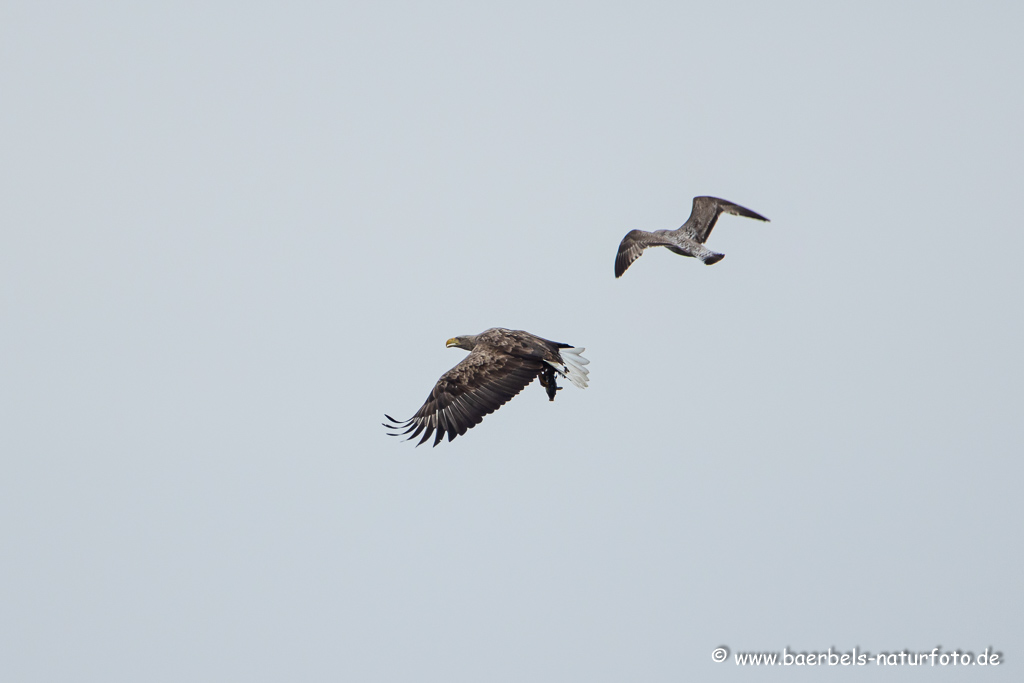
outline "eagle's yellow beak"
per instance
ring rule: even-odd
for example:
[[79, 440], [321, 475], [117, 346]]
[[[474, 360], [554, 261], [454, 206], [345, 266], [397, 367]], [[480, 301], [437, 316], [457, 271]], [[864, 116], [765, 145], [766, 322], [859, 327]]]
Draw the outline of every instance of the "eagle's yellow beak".
[[452, 338], [448, 340], [447, 339], [446, 346], [448, 348], [459, 345], [458, 344], [458, 339], [456, 338]]

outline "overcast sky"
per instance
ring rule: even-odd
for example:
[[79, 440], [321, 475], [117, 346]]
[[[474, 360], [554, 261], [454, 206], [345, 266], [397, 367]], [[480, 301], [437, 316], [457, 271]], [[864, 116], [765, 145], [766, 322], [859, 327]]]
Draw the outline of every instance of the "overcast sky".
[[[0, 678], [11, 681], [789, 681], [816, 675], [789, 666], [743, 671], [730, 655], [751, 651], [1001, 651], [1006, 664], [978, 673], [951, 666], [885, 672], [914, 680], [1018, 680], [1024, 650], [1022, 521], [1024, 337], [1021, 202], [1024, 179], [1024, 12], [1018, 3], [711, 3], [4, 3], [0, 23]], [[535, 384], [463, 437], [430, 450], [386, 436], [382, 416], [411, 417], [440, 375], [466, 355], [444, 340], [500, 325], [587, 348], [590, 387], [567, 386], [552, 404]], [[661, 249], [649, 251], [616, 281], [614, 251], [627, 230], [677, 228], [701, 194], [724, 197], [771, 218], [770, 223], [723, 216], [707, 244], [727, 257], [711, 268]], [[835, 680], [874, 680], [873, 666], [824, 667]], [[716, 646], [730, 648], [726, 664], [711, 661]]]

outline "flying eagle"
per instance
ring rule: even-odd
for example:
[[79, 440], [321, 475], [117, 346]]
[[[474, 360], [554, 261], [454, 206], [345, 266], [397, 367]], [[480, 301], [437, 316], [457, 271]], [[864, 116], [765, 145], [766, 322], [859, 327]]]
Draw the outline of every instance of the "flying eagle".
[[633, 230], [626, 234], [619, 246], [615, 263], [615, 278], [621, 277], [626, 270], [642, 253], [645, 248], [656, 246], [664, 246], [676, 254], [697, 258], [707, 265], [712, 265], [723, 259], [725, 255], [714, 252], [704, 246], [719, 216], [724, 213], [747, 217], [767, 222], [767, 218], [753, 211], [723, 199], [706, 196], [694, 197], [691, 214], [685, 223], [677, 230], [659, 230], [652, 232]]
[[418, 444], [425, 443], [435, 431], [434, 447], [442, 440], [447, 431], [449, 442], [481, 422], [485, 416], [495, 411], [538, 377], [552, 402], [559, 388], [556, 383], [557, 374], [566, 377], [579, 388], [586, 388], [588, 371], [585, 367], [590, 361], [580, 355], [585, 349], [550, 341], [524, 331], [493, 328], [479, 334], [455, 337], [446, 341], [446, 346], [469, 350], [470, 354], [454, 367], [441, 376], [423, 405], [411, 419], [401, 422], [385, 414], [391, 423], [383, 425], [396, 431], [393, 436], [409, 435], [408, 441], [424, 432]]

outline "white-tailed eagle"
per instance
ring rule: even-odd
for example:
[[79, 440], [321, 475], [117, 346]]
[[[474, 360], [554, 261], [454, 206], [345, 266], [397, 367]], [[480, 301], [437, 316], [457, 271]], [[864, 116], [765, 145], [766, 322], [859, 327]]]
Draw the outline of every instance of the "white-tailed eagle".
[[485, 416], [495, 411], [538, 377], [552, 402], [559, 388], [556, 383], [557, 374], [565, 377], [579, 388], [587, 388], [588, 360], [579, 355], [586, 349], [550, 341], [524, 331], [493, 328], [479, 334], [448, 339], [446, 346], [470, 350], [469, 355], [440, 377], [424, 404], [410, 420], [399, 421], [385, 414], [390, 422], [383, 425], [394, 430], [393, 437], [409, 434], [408, 441], [424, 433], [417, 445], [424, 443], [434, 434], [434, 447], [448, 434], [449, 442], [481, 422]]

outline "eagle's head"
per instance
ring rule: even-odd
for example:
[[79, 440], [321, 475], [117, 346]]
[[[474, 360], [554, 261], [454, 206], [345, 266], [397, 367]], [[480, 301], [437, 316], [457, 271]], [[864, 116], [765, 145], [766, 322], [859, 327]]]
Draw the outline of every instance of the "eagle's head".
[[447, 340], [445, 347], [450, 348], [454, 347], [468, 350], [472, 350], [475, 346], [476, 340], [476, 335], [472, 335], [470, 336], [458, 336]]

